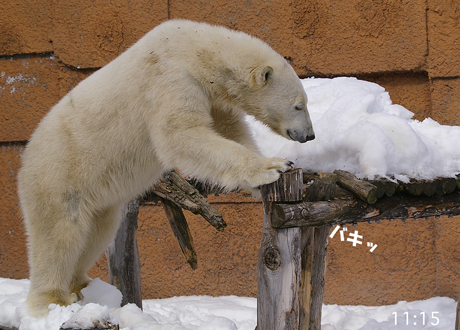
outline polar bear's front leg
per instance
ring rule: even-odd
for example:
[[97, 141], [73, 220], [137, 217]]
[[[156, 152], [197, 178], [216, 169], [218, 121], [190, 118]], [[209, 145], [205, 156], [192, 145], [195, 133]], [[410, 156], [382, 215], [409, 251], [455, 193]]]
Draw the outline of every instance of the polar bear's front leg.
[[236, 142], [220, 135], [211, 128], [202, 126], [188, 128], [184, 130], [170, 130], [165, 134], [154, 133], [152, 137], [159, 158], [165, 166], [171, 168], [176, 167], [186, 174], [196, 177], [201, 180], [208, 180], [219, 184], [230, 190], [241, 188], [256, 187], [276, 181], [282, 172], [289, 170], [293, 163], [285, 159], [273, 158], [266, 158]]

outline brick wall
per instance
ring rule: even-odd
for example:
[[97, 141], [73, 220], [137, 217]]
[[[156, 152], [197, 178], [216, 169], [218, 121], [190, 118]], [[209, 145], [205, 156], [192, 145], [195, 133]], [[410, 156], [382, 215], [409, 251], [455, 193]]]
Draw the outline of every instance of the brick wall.
[[[200, 1], [156, 0], [124, 1], [120, 0], [70, 1], [43, 0], [29, 1], [2, 1], [2, 18], [0, 25], [0, 140], [1, 147], [0, 162], [0, 277], [23, 278], [28, 276], [24, 228], [19, 214], [16, 187], [16, 176], [23, 148], [42, 116], [77, 83], [114, 58], [157, 24], [170, 18], [184, 18], [223, 25], [252, 34], [266, 41], [277, 51], [290, 60], [300, 77], [326, 77], [349, 75], [378, 83], [387, 88], [393, 100], [413, 111], [418, 119], [430, 117], [444, 124], [460, 125], [460, 2], [453, 0], [328, 0], [321, 1], [285, 0], [266, 1], [256, 0], [235, 1], [205, 0]], [[355, 229], [368, 240], [379, 245], [372, 254], [364, 247], [352, 247], [336, 238], [330, 240], [325, 302], [343, 304], [387, 304], [402, 300], [422, 299], [438, 295], [456, 297], [460, 289], [460, 256], [458, 219], [406, 221], [399, 220], [377, 224], [359, 224]], [[229, 228], [219, 234], [199, 217], [187, 213], [199, 260], [199, 268], [193, 272], [185, 262], [160, 206], [141, 207], [138, 236], [142, 267], [143, 295], [147, 298], [194, 294], [255, 296], [257, 292], [256, 277], [256, 261], [262, 223], [261, 203], [246, 197], [231, 195], [210, 198], [224, 216]], [[90, 273], [108, 279], [106, 260], [102, 256]]]

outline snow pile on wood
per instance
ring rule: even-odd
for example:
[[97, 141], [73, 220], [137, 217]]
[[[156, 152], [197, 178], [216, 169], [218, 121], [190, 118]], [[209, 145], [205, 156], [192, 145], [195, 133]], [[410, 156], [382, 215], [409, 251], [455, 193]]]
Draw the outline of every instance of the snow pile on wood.
[[317, 79], [313, 78], [303, 79], [302, 83], [308, 96], [308, 107], [317, 139], [303, 144], [287, 140], [272, 133], [269, 129], [253, 119], [248, 118], [260, 150], [265, 156], [286, 158], [295, 162], [296, 166], [306, 170], [332, 172], [338, 169], [349, 171], [360, 178], [392, 177], [407, 182], [409, 178], [420, 179], [433, 179], [437, 177], [453, 177], [460, 172], [460, 127], [441, 125], [428, 117], [422, 122], [412, 119], [413, 113], [401, 106], [393, 103], [384, 88], [376, 84], [348, 77], [341, 77], [332, 79]]

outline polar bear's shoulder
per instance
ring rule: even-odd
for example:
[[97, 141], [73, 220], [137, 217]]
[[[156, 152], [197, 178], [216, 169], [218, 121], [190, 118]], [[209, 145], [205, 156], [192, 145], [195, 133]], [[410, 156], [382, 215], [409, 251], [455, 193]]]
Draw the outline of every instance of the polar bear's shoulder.
[[225, 27], [187, 20], [177, 19], [173, 19], [162, 23], [149, 32], [143, 39], [147, 43], [154, 47], [153, 51], [166, 51], [170, 54], [186, 53], [190, 55], [202, 50], [208, 50], [216, 55], [220, 54], [234, 57], [232, 53], [242, 54], [240, 58], [247, 56], [262, 57], [269, 55], [276, 57], [280, 56], [270, 46], [261, 40], [243, 32], [232, 30]]

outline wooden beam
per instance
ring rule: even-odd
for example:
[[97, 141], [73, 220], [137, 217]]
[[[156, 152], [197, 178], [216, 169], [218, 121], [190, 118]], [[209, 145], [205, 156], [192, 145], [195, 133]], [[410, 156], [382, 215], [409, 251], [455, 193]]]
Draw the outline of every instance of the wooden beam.
[[400, 194], [396, 194], [391, 197], [384, 197], [371, 205], [362, 202], [350, 195], [346, 198], [319, 202], [304, 202], [296, 204], [291, 204], [277, 203], [272, 206], [272, 225], [276, 228], [287, 228], [301, 226], [319, 226], [339, 224], [346, 224], [360, 222], [369, 222], [381, 220], [401, 219], [435, 217], [446, 215], [451, 216], [460, 215], [460, 191], [456, 191], [452, 193], [440, 196], [436, 194], [430, 197], [421, 195], [415, 196]]
[[197, 267], [197, 255], [194, 248], [193, 239], [190, 232], [186, 219], [183, 213], [181, 208], [174, 203], [166, 199], [161, 198], [162, 205], [169, 221], [174, 234], [179, 244], [181, 250], [184, 256], [191, 267], [194, 271]]
[[141, 275], [137, 239], [137, 220], [139, 209], [139, 200], [135, 199], [122, 209], [122, 220], [114, 241], [107, 247], [106, 252], [110, 277], [110, 283], [119, 289], [122, 294], [122, 306], [131, 303], [135, 303], [142, 310]]
[[141, 202], [145, 202], [158, 200], [158, 196], [171, 201], [175, 203], [182, 208], [196, 214], [200, 215], [219, 231], [224, 229], [227, 226], [221, 214], [201, 195], [197, 189], [193, 187], [175, 171], [173, 170], [164, 174], [162, 178], [152, 187], [152, 192], [144, 195]]

